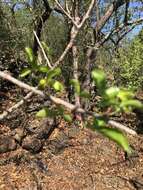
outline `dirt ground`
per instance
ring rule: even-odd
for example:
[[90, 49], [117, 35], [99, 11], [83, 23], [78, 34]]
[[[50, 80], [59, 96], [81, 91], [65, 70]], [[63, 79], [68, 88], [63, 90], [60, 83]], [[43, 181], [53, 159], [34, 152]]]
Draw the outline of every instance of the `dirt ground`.
[[71, 190], [109, 190], [118, 189], [128, 190], [143, 189], [143, 137], [136, 138], [131, 137], [129, 138], [131, 143], [136, 149], [139, 155], [125, 161], [124, 153], [115, 144], [99, 135], [94, 133], [89, 130], [82, 130], [80, 131], [70, 128], [63, 130], [58, 130], [56, 135], [51, 136], [50, 139], [46, 141], [43, 150], [37, 154], [32, 154], [20, 147], [16, 150], [8, 153], [0, 154], [0, 190], [11, 190], [15, 189], [22, 190]]
[[[31, 153], [23, 148], [19, 145], [12, 151], [0, 154], [0, 190], [72, 190], [139, 190], [143, 190], [143, 136], [139, 135], [136, 137], [129, 136], [129, 142], [136, 149], [136, 154], [130, 158], [126, 159], [124, 152], [114, 143], [98, 134], [93, 132], [88, 129], [80, 129], [76, 126], [70, 126], [65, 123], [56, 128], [50, 137], [44, 141], [44, 145], [42, 149], [39, 153]], [[12, 128], [3, 123], [0, 126], [0, 135], [10, 135]], [[129, 119], [128, 117], [126, 123]]]

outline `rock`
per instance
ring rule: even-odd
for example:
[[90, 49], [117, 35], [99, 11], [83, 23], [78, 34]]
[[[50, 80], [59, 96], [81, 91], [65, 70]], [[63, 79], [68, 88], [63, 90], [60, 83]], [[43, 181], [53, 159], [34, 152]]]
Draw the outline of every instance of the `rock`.
[[15, 150], [17, 147], [17, 145], [15, 141], [12, 137], [8, 136], [4, 136], [0, 137], [0, 153], [4, 153]]
[[22, 140], [26, 135], [26, 134], [23, 128], [18, 128], [16, 129], [15, 129], [13, 137], [20, 145], [22, 141]]
[[22, 144], [22, 148], [27, 150], [33, 153], [37, 153], [40, 152], [43, 146], [43, 142], [38, 139], [34, 137], [27, 136], [23, 141]]
[[47, 125], [48, 126], [41, 126], [39, 130], [37, 132], [36, 137], [39, 139], [47, 139], [51, 133], [52, 130], [54, 130], [54, 126], [52, 124], [51, 126]]

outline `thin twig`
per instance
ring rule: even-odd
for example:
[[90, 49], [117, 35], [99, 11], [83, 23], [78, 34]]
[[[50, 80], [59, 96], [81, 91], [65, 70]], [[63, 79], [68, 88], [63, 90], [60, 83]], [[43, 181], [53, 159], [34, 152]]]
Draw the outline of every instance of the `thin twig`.
[[35, 31], [33, 31], [35, 37], [38, 43], [40, 48], [41, 48], [43, 55], [49, 67], [49, 68], [53, 69], [53, 68], [45, 52], [44, 48], [43, 48], [41, 43]]
[[71, 16], [61, 5], [58, 1], [59, 0], [55, 0], [55, 1], [58, 6], [63, 12], [72, 22], [78, 29], [78, 26], [76, 22], [75, 21]]
[[126, 26], [123, 22], [118, 28], [112, 30], [112, 31], [108, 33], [103, 37], [105, 38], [101, 38], [103, 39], [99, 41], [101, 42], [97, 42], [94, 47], [95, 51], [96, 50], [108, 40], [112, 37], [110, 36], [112, 36], [117, 33], [123, 30], [125, 26], [126, 27], [131, 26], [132, 28], [128, 30], [125, 34], [125, 35], [129, 33], [131, 29], [138, 25], [142, 23], [143, 22], [143, 18], [138, 19], [133, 21], [129, 21], [131, 22], [126, 23]]
[[8, 116], [8, 114], [12, 113], [12, 112], [24, 104], [25, 101], [32, 97], [33, 93], [34, 92], [31, 92], [29, 93], [20, 101], [18, 103], [11, 107], [6, 111], [5, 111], [1, 114], [0, 115], [0, 120], [2, 120]]
[[93, 8], [95, 3], [95, 0], [92, 0], [86, 13], [83, 18], [81, 22], [78, 26], [79, 29], [83, 26], [86, 20], [88, 19]]
[[108, 121], [108, 125], [110, 125], [111, 126], [119, 129], [126, 132], [127, 133], [133, 135], [137, 135], [136, 131], [133, 130], [125, 126], [124, 125], [112, 120], [110, 120]]

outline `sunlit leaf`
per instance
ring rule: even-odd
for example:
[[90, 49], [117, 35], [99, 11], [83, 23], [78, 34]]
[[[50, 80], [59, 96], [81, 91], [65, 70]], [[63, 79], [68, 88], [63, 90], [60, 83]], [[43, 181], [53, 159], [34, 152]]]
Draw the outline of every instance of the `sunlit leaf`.
[[47, 80], [50, 80], [54, 77], [59, 76], [61, 73], [61, 69], [60, 68], [56, 68], [47, 72]]
[[46, 79], [42, 79], [39, 81], [39, 85], [41, 88], [45, 88], [47, 84], [47, 80]]
[[80, 84], [78, 80], [76, 79], [72, 79], [71, 81], [70, 79], [70, 83], [74, 88], [75, 92], [78, 94], [80, 94]]
[[106, 125], [106, 124], [105, 120], [101, 118], [102, 119], [95, 119], [94, 122], [94, 127], [98, 128], [99, 127], [105, 127]]
[[140, 109], [143, 109], [143, 105], [140, 101], [136, 100], [129, 100], [122, 102], [123, 103], [119, 106], [124, 107], [128, 107]]
[[20, 75], [20, 77], [25, 77], [31, 73], [31, 70], [27, 68], [25, 69], [24, 69]]
[[47, 73], [49, 70], [50, 69], [46, 66], [39, 66], [38, 69], [40, 72]]
[[118, 94], [118, 98], [119, 98], [123, 101], [128, 100], [133, 98], [134, 96], [133, 92], [132, 92], [128, 90], [123, 89], [125, 90], [123, 90], [121, 89]]
[[28, 47], [25, 48], [25, 49], [27, 56], [28, 60], [30, 63], [34, 63], [35, 59], [35, 56], [34, 56], [32, 48]]
[[96, 69], [92, 71], [92, 75], [91, 75], [97, 87], [101, 93], [105, 90], [106, 86], [106, 76], [104, 72], [100, 70]]
[[45, 108], [41, 109], [41, 110], [37, 112], [36, 116], [40, 118], [44, 118], [48, 116], [49, 111], [48, 108]]
[[53, 85], [53, 88], [57, 91], [63, 91], [64, 90], [64, 86], [62, 85], [63, 84], [58, 81], [55, 81]]
[[120, 90], [118, 87], [112, 87], [108, 88], [105, 92], [105, 93], [107, 97], [113, 99], [111, 98], [115, 98], [118, 94]]
[[45, 108], [44, 108], [37, 112], [36, 116], [40, 118], [50, 117], [54, 117], [58, 115], [58, 111], [55, 109], [48, 109], [47, 107]]
[[130, 146], [129, 145], [128, 141], [124, 134], [120, 131], [116, 129], [104, 127], [100, 127], [102, 128], [97, 128], [97, 131], [107, 137], [115, 142], [125, 150], [123, 151], [125, 151], [130, 154], [131, 154], [132, 150]]

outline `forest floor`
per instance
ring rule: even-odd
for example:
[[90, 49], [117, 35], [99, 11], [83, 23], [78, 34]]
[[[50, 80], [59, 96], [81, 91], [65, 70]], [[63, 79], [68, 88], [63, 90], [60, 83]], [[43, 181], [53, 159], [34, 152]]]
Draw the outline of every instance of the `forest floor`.
[[[76, 126], [69, 126], [66, 122], [62, 122], [59, 127], [55, 129], [48, 139], [44, 141], [44, 145], [40, 152], [35, 154], [26, 150], [19, 145], [11, 151], [0, 154], [0, 190], [73, 190], [120, 190], [118, 189], [127, 190], [143, 190], [143, 136], [139, 135], [136, 137], [128, 136], [130, 143], [135, 149], [138, 154], [129, 159], [125, 159], [124, 152], [114, 143], [98, 134], [86, 129], [80, 129]], [[1, 122], [0, 129], [0, 138], [2, 138], [10, 135], [14, 127], [10, 127], [7, 122]], [[1, 100], [1, 108], [3, 108], [3, 101], [6, 109], [6, 104], [11, 102], [5, 100]], [[39, 125], [37, 119], [33, 119], [30, 125]], [[13, 120], [10, 120], [11, 125]]]

